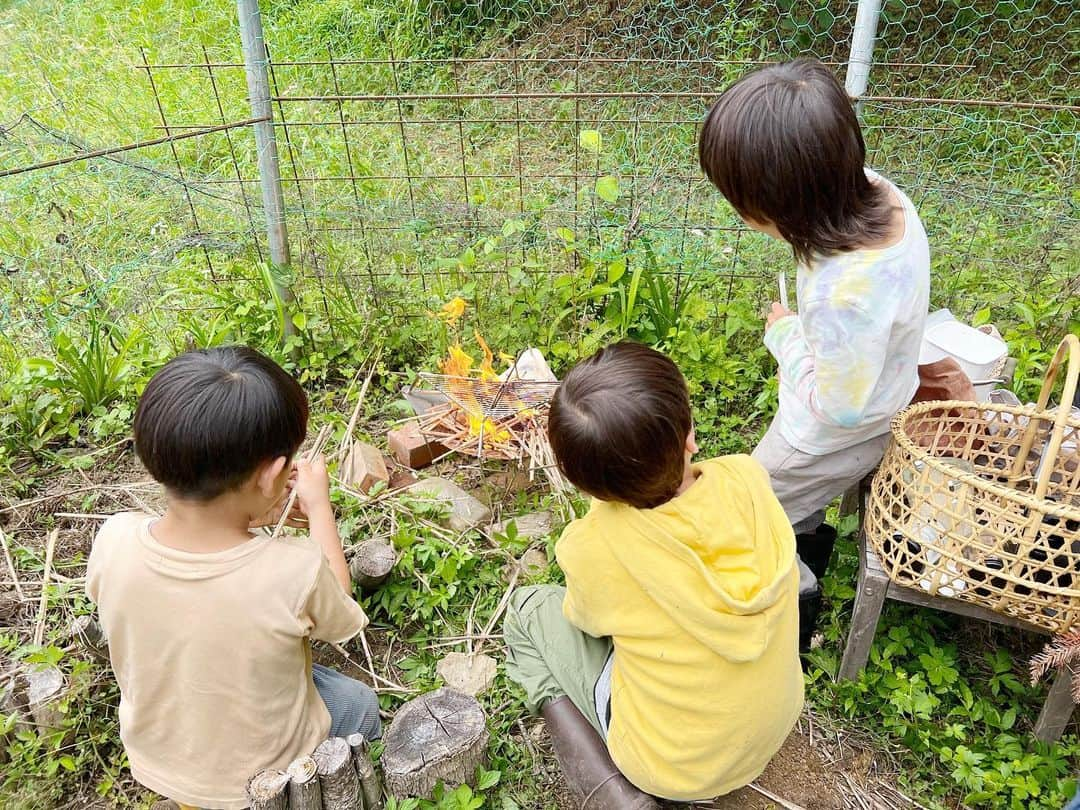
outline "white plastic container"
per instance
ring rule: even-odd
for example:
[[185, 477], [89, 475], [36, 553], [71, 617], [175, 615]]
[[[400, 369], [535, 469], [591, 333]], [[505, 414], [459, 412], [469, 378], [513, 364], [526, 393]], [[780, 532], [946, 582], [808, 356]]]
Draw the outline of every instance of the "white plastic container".
[[952, 319], [944, 319], [928, 325], [924, 335], [924, 343], [919, 362], [929, 362], [944, 355], [954, 358], [971, 381], [977, 385], [990, 380], [996, 366], [1007, 354], [1007, 345], [1002, 341], [979, 330]]

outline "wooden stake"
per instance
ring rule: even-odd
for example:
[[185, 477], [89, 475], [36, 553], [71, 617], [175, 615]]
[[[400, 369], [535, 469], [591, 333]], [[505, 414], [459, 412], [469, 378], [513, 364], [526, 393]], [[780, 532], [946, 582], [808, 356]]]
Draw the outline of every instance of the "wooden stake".
[[54, 550], [58, 537], [59, 529], [54, 529], [50, 534], [47, 541], [41, 594], [33, 642], [35, 646], [42, 646], [44, 636], [48, 597], [48, 589], [51, 573]]
[[321, 790], [324, 810], [363, 810], [359, 777], [353, 762], [351, 749], [344, 738], [333, 737], [321, 743], [312, 756], [316, 763]]
[[346, 740], [352, 750], [354, 762], [361, 784], [365, 810], [383, 810], [383, 795], [381, 781], [375, 769], [369, 753], [367, 741], [363, 735], [357, 733], [349, 736]]
[[317, 764], [311, 756], [303, 756], [293, 761], [288, 767], [287, 772], [290, 780], [288, 788], [289, 810], [322, 810], [323, 806], [321, 790], [317, 772]]
[[249, 781], [247, 787], [247, 794], [251, 804], [251, 810], [288, 810], [288, 795], [289, 775], [277, 769], [264, 769], [255, 774]]
[[11, 555], [7, 538], [2, 529], [0, 529], [0, 544], [2, 544], [3, 549], [8, 569], [12, 578], [12, 582], [19, 596], [20, 600], [25, 600], [25, 595], [22, 589]]

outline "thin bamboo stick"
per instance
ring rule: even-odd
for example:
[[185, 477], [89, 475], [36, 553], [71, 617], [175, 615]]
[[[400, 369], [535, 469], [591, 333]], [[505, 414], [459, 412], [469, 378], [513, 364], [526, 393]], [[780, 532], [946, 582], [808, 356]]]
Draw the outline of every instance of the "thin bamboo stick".
[[60, 529], [53, 529], [48, 538], [47, 542], [41, 594], [33, 639], [35, 646], [41, 646], [43, 642], [48, 603], [48, 587], [51, 575], [53, 556]]

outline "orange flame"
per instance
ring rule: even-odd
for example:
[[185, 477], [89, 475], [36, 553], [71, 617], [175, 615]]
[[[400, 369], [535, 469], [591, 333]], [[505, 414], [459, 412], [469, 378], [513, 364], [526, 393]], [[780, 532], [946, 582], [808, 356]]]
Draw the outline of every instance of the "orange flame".
[[[455, 398], [465, 409], [471, 436], [482, 436], [486, 443], [493, 444], [510, 440], [510, 432], [485, 415], [483, 408], [477, 400], [470, 386], [461, 382], [450, 384]], [[499, 377], [493, 366], [494, 356], [489, 346], [477, 330], [474, 335], [483, 353], [483, 358], [474, 375], [473, 370], [476, 361], [457, 344], [450, 347], [448, 357], [441, 362], [440, 367], [443, 374], [452, 377], [476, 377], [485, 382], [499, 381]]]

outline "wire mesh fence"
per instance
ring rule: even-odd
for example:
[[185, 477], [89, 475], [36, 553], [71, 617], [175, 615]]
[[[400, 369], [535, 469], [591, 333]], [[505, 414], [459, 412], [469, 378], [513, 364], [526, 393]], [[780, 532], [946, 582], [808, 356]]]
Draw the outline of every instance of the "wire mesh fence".
[[[399, 317], [422, 315], [446, 297], [466, 291], [479, 316], [513, 313], [534, 289], [597, 284], [601, 296], [614, 295], [628, 268], [643, 267], [675, 307], [695, 295], [722, 322], [733, 299], [762, 302], [775, 294], [774, 273], [791, 262], [783, 247], [750, 234], [700, 176], [696, 158], [696, 129], [717, 92], [743, 72], [766, 63], [812, 54], [845, 74], [851, 53], [856, 0], [737, 0], [554, 4], [521, 0], [414, 0], [392, 18], [371, 18], [362, 54], [334, 50], [275, 60], [271, 36], [269, 79], [297, 291], [332, 328], [349, 329], [364, 312]], [[931, 234], [938, 302], [970, 310], [983, 304], [969, 280], [981, 276], [1020, 297], [1036, 288], [1080, 295], [1076, 193], [1078, 81], [1076, 6], [1069, 0], [888, 0], [882, 4], [868, 86], [860, 101], [871, 163], [911, 195]], [[8, 340], [32, 344], [74, 313], [100, 306], [117, 318], [134, 312], [167, 326], [177, 309], [233, 311], [252, 295], [266, 295], [264, 212], [239, 45], [138, 55], [133, 71], [143, 147], [0, 178], [3, 315]], [[33, 111], [6, 126], [0, 139], [0, 173], [118, 144], [84, 141], [54, 129]], [[35, 288], [63, 293], [69, 300], [59, 310]], [[568, 324], [580, 323], [581, 295], [572, 295]]]

